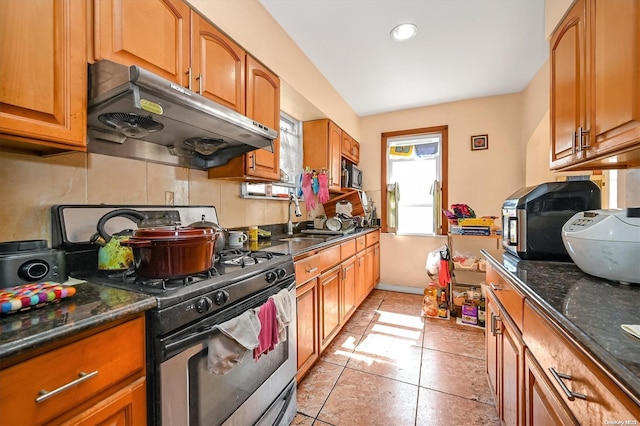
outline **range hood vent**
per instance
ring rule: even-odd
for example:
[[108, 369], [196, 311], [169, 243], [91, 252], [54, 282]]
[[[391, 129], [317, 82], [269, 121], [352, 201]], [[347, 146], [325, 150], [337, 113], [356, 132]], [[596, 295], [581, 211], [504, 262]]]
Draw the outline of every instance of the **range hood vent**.
[[231, 159], [257, 149], [265, 149], [273, 152], [273, 141], [279, 135], [276, 131], [241, 114], [137, 66], [126, 66], [105, 60], [89, 65], [88, 137], [87, 152], [128, 158], [132, 158], [172, 165], [204, 170], [225, 164]]

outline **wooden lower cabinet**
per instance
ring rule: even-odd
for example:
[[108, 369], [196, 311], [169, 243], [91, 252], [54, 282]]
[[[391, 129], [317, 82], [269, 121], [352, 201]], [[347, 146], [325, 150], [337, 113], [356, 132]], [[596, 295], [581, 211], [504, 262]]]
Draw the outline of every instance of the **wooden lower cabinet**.
[[320, 343], [320, 348], [322, 352], [331, 342], [340, 329], [341, 324], [340, 307], [340, 280], [341, 267], [337, 266], [320, 275], [319, 282]]
[[50, 424], [104, 424], [135, 425], [146, 424], [146, 398], [144, 317], [140, 316], [130, 320], [79, 339], [71, 337], [64, 342], [53, 343], [51, 350], [44, 348], [34, 356], [27, 355], [18, 362], [0, 370], [0, 411], [2, 415], [2, 424], [12, 425], [25, 424], [33, 425]]
[[365, 250], [356, 253], [356, 301], [358, 306], [365, 298], [368, 294], [368, 288], [366, 284], [365, 278], [366, 274], [365, 265]]
[[357, 270], [356, 257], [352, 256], [341, 264], [341, 323], [344, 324], [351, 316], [355, 311], [357, 306], [356, 289]]
[[525, 348], [524, 373], [525, 400], [524, 409], [524, 424], [528, 426], [547, 425], [555, 425], [559, 426], [579, 424], [568, 408], [563, 402], [558, 394], [550, 384], [545, 373], [538, 364], [529, 350]]
[[297, 304], [297, 375], [298, 382], [303, 377], [319, 356], [318, 323], [318, 278], [316, 277], [301, 285], [296, 290]]
[[487, 371], [492, 389], [496, 396], [498, 414], [504, 425], [522, 425], [523, 377], [522, 379], [523, 365], [524, 345], [520, 331], [506, 313], [497, 303], [495, 297], [488, 291], [486, 297], [487, 314], [490, 322], [490, 331], [486, 334], [487, 360]]

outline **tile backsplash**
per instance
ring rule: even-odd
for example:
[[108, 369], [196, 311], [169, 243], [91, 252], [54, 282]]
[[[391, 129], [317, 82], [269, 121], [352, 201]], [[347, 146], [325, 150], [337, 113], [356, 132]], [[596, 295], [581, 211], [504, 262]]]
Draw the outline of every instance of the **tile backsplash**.
[[44, 239], [50, 242], [50, 206], [57, 204], [155, 204], [164, 205], [171, 197], [175, 205], [214, 205], [217, 210], [220, 224], [228, 228], [284, 222], [287, 216], [287, 203], [282, 201], [244, 199], [240, 198], [240, 183], [208, 179], [207, 172], [94, 154], [78, 153], [64, 154], [45, 158], [41, 157], [0, 152], [0, 241], [35, 239]]

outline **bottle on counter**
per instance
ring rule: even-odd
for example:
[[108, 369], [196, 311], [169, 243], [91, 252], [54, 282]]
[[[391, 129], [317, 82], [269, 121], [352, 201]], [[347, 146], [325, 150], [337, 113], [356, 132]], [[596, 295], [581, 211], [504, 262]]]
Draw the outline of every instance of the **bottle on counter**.
[[481, 327], [485, 327], [486, 319], [486, 305], [485, 298], [481, 297], [478, 307], [478, 326]]
[[250, 242], [257, 242], [258, 240], [258, 227], [256, 226], [249, 226], [248, 236]]

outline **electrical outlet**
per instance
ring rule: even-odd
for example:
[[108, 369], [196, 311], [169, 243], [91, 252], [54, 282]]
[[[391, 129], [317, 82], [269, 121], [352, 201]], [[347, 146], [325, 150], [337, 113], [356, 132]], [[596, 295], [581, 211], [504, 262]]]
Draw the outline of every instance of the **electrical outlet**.
[[165, 191], [165, 204], [173, 206], [174, 204], [174, 192], [172, 191]]

